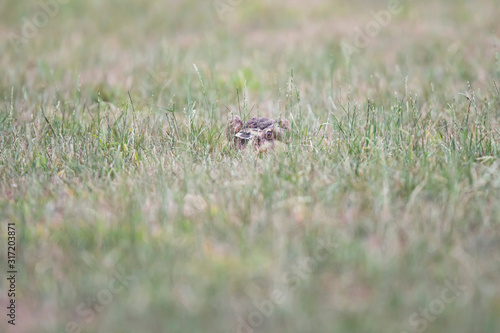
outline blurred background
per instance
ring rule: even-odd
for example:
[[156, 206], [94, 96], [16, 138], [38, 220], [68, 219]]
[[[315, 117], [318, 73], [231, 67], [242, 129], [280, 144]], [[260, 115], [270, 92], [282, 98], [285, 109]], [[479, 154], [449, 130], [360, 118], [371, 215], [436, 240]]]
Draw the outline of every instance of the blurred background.
[[[346, 1], [130, 0], [60, 0], [18, 1], [0, 0], [0, 119], [3, 148], [19, 133], [23, 139], [12, 141], [12, 155], [0, 151], [0, 221], [15, 221], [18, 226], [18, 326], [10, 327], [2, 314], [1, 332], [405, 332], [500, 332], [498, 201], [497, 156], [487, 157], [476, 165], [461, 154], [453, 155], [447, 148], [455, 143], [440, 136], [441, 124], [464, 124], [473, 94], [491, 110], [491, 119], [498, 119], [500, 67], [500, 2], [495, 0]], [[313, 158], [305, 150], [284, 158], [248, 162], [235, 157], [219, 137], [230, 111], [271, 117], [286, 114], [308, 145], [327, 119], [349, 117], [351, 110], [369, 110], [375, 101], [379, 125], [392, 134], [396, 106], [419, 109], [433, 123], [422, 129], [422, 139], [436, 150], [420, 151], [420, 161], [413, 160], [414, 132], [406, 131], [407, 141], [386, 135], [385, 154], [342, 142], [340, 130], [333, 129], [323, 144], [334, 148]], [[174, 150], [166, 147], [172, 135], [168, 113], [175, 113], [184, 133], [198, 125], [199, 142], [188, 146], [188, 133]], [[334, 244], [330, 259], [323, 261], [317, 249], [330, 241]], [[451, 288], [456, 297], [441, 310], [443, 290]], [[367, 127], [356, 122], [351, 136], [354, 143]], [[0, 303], [5, 312], [7, 282], [2, 277]], [[53, 148], [71, 157], [48, 161]], [[34, 147], [30, 156], [17, 154], [24, 146]], [[466, 282], [467, 293], [456, 286], [456, 277]], [[68, 138], [58, 141], [58, 129], [69, 131]], [[493, 132], [498, 121], [484, 127]], [[278, 287], [283, 275], [286, 287]], [[484, 156], [472, 151], [473, 158]]]
[[[211, 101], [232, 105], [236, 104], [236, 89], [245, 84], [255, 103], [269, 101], [278, 96], [292, 69], [297, 77], [304, 79], [299, 90], [316, 94], [326, 94], [341, 86], [350, 88], [352, 94], [369, 97], [375, 88], [391, 93], [402, 86], [407, 76], [411, 88], [417, 90], [420, 79], [433, 82], [435, 88], [452, 91], [447, 76], [454, 75], [462, 82], [470, 81], [485, 84], [498, 74], [498, 20], [499, 4], [494, 1], [387, 1], [294, 1], [86, 1], [45, 1], [1, 2], [1, 98], [8, 98], [11, 86], [32, 89], [57, 90], [65, 94], [82, 92], [81, 96], [88, 96], [87, 92], [100, 92], [102, 100], [109, 100], [129, 90], [139, 102], [166, 104], [174, 97], [182, 104], [187, 98], [187, 86], [196, 94], [201, 88], [192, 64], [199, 68]], [[346, 60], [342, 45], [356, 48], [350, 60]], [[387, 17], [380, 12], [390, 13], [391, 5], [398, 10]]]

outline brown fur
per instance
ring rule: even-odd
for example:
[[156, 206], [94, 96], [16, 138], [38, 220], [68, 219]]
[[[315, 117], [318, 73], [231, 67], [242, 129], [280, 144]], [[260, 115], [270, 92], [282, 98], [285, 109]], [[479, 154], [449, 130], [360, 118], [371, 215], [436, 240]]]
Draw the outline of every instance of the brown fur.
[[228, 141], [233, 141], [236, 148], [241, 149], [245, 148], [248, 142], [252, 142], [257, 150], [260, 152], [269, 150], [274, 148], [275, 142], [276, 140], [286, 142], [287, 134], [290, 129], [290, 124], [286, 119], [282, 118], [277, 120], [265, 118], [253, 118], [244, 123], [238, 115], [231, 115], [226, 127], [226, 134]]

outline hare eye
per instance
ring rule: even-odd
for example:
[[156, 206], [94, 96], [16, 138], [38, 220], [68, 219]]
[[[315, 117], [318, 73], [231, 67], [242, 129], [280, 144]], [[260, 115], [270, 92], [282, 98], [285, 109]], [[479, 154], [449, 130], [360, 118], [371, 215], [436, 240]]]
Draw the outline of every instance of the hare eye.
[[272, 139], [272, 131], [267, 131], [266, 134], [266, 139]]

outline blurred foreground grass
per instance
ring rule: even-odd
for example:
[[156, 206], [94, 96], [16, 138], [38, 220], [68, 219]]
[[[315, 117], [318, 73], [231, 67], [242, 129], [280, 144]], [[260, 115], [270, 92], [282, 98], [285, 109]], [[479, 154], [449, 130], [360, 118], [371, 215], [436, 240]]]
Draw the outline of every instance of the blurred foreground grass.
[[[374, 20], [370, 13], [386, 9], [387, 2], [318, 2], [241, 2], [220, 18], [211, 2], [180, 1], [72, 2], [63, 5], [16, 53], [8, 33], [22, 34], [24, 18], [30, 20], [43, 9], [38, 2], [0, 3], [0, 213], [2, 245], [6, 239], [6, 222], [16, 222], [18, 245], [18, 325], [10, 327], [3, 316], [0, 329], [10, 332], [413, 332], [498, 332], [500, 328], [500, 178], [499, 174], [500, 60], [499, 4], [492, 1], [411, 1], [358, 53], [346, 60], [340, 46], [342, 42], [354, 43], [357, 29]], [[262, 156], [235, 153], [225, 141], [223, 129], [229, 110], [251, 116], [285, 116], [293, 123], [293, 137], [287, 149]], [[2, 278], [0, 304], [7, 304], [6, 280]], [[446, 292], [457, 280], [462, 289]], [[1, 258], [7, 258], [6, 246], [1, 246]], [[6, 272], [6, 260], [1, 259], [1, 271]]]

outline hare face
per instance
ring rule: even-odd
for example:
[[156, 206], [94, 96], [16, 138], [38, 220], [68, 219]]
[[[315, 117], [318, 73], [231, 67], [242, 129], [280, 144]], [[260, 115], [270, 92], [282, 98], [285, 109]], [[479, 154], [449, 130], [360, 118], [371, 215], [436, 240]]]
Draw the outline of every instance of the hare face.
[[283, 118], [277, 120], [265, 118], [252, 118], [245, 123], [237, 116], [232, 116], [229, 120], [226, 129], [226, 134], [229, 141], [233, 141], [235, 145], [238, 149], [242, 149], [249, 145], [253, 145], [257, 151], [262, 152], [273, 149], [277, 141], [285, 142], [287, 138], [287, 134], [290, 128], [289, 122]]

